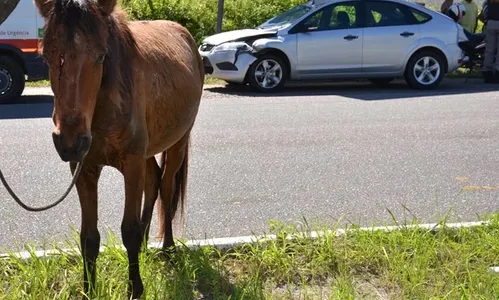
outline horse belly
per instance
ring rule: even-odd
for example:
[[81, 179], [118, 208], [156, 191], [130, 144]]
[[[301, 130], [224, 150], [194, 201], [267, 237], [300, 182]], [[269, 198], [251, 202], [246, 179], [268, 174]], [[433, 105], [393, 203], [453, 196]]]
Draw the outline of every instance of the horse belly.
[[171, 105], [162, 106], [154, 108], [154, 114], [151, 114], [147, 121], [148, 125], [148, 132], [149, 140], [147, 150], [147, 156], [149, 157], [165, 151], [174, 145], [191, 130], [197, 116], [201, 94], [197, 95], [193, 95], [188, 99], [182, 101], [182, 105], [172, 105], [172, 101], [166, 102]]
[[196, 118], [203, 91], [204, 75], [204, 70], [202, 66], [202, 61], [193, 38], [185, 28], [176, 23], [168, 21], [151, 21], [146, 23], [134, 23], [134, 32], [146, 28], [151, 32], [147, 35], [137, 35], [140, 39], [143, 60], [141, 64], [144, 71], [136, 75], [144, 88], [137, 94], [137, 98], [144, 99], [148, 137], [147, 153], [149, 157], [164, 151], [171, 147], [181, 139], [191, 129]]
[[177, 143], [187, 132], [189, 128], [185, 127], [187, 128], [183, 130], [166, 130], [157, 134], [154, 136], [150, 136], [150, 139], [147, 150], [147, 157], [153, 156], [167, 150]]

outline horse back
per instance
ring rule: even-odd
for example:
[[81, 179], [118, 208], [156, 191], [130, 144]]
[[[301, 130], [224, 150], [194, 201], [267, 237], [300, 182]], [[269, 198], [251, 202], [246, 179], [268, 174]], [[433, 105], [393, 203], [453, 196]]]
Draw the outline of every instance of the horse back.
[[166, 76], [170, 82], [174, 79], [180, 81], [176, 83], [179, 87], [183, 85], [183, 80], [191, 81], [190, 86], [197, 85], [201, 88], [204, 81], [204, 69], [202, 59], [198, 51], [195, 40], [187, 29], [181, 25], [175, 22], [167, 20], [156, 20], [152, 21], [133, 21], [128, 24], [134, 37], [141, 57], [145, 62], [140, 65], [150, 69], [144, 71], [149, 71], [153, 74]]

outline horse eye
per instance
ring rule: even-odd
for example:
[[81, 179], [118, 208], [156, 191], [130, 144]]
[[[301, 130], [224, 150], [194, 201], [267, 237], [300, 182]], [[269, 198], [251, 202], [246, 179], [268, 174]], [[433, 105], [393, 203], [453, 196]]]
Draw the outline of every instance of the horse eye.
[[105, 58], [105, 54], [100, 56], [99, 56], [97, 60], [98, 65], [99, 64], [102, 64], [103, 63]]

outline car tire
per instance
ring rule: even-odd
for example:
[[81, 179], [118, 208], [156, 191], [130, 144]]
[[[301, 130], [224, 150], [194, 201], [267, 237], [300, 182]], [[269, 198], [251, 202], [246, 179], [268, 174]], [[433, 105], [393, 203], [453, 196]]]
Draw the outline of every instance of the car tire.
[[25, 87], [25, 81], [24, 72], [22, 68], [13, 58], [6, 56], [0, 56], [0, 103], [7, 103], [12, 102], [19, 99], [23, 92]]
[[24, 75], [24, 71], [20, 65], [12, 58], [8, 56], [0, 56], [0, 103], [7, 103], [12, 102], [20, 98], [24, 90], [25, 82]]
[[[287, 66], [281, 58], [275, 55], [267, 54], [259, 57], [250, 67], [248, 71], [248, 82], [252, 89], [258, 92], [267, 93], [271, 93], [279, 91], [284, 87], [287, 75]], [[273, 70], [272, 73], [268, 71]]]
[[370, 78], [369, 81], [374, 84], [378, 86], [385, 87], [389, 85], [394, 79], [395, 78]]
[[[439, 54], [434, 51], [422, 51], [415, 54], [411, 57], [407, 65], [405, 75], [405, 79], [407, 83], [411, 88], [423, 90], [426, 89], [433, 89], [439, 85], [445, 75], [444, 65], [444, 61], [440, 54]], [[426, 76], [422, 74], [426, 72]]]

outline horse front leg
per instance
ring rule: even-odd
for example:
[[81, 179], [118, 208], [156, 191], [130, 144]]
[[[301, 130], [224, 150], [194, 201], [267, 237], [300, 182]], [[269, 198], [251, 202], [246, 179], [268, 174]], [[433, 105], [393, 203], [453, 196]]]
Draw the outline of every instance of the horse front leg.
[[128, 294], [128, 298], [137, 299], [142, 295], [144, 289], [140, 274], [139, 261], [139, 253], [143, 235], [140, 220], [140, 215], [142, 198], [142, 194], [144, 190], [146, 165], [143, 155], [128, 155], [122, 165], [121, 171], [124, 177], [125, 185], [125, 207], [121, 227], [122, 239], [128, 255], [129, 271]]
[[[81, 220], [80, 241], [83, 260], [83, 272], [84, 294], [83, 299], [87, 298], [92, 299], [96, 280], [96, 260], [99, 254], [100, 240], [100, 235], [97, 227], [98, 217], [98, 182], [101, 173], [102, 167], [98, 166], [92, 166], [84, 165], [76, 183], [76, 187], [79, 198], [81, 209]], [[76, 167], [76, 163], [70, 163], [71, 172], [74, 174]]]

